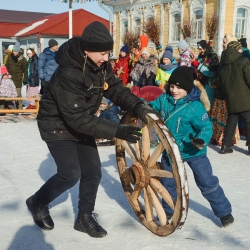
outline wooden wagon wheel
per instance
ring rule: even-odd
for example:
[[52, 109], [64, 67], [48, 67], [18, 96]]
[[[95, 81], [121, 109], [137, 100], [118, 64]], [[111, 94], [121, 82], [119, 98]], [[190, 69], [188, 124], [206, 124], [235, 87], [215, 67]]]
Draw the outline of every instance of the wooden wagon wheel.
[[[165, 236], [171, 234], [177, 228], [181, 228], [185, 221], [188, 209], [188, 188], [185, 167], [183, 162], [177, 145], [169, 130], [165, 125], [162, 120], [150, 113], [147, 117], [149, 124], [142, 124], [142, 137], [141, 141], [134, 144], [131, 144], [126, 141], [120, 139], [116, 139], [116, 154], [118, 169], [122, 185], [126, 196], [133, 210], [142, 223], [152, 232], [160, 236]], [[177, 195], [177, 199], [175, 202], [170, 194], [160, 182], [160, 178], [174, 178], [176, 185]], [[173, 172], [169, 172], [163, 169], [160, 162], [157, 161], [165, 148], [172, 161]], [[156, 148], [150, 150], [150, 127], [153, 127], [159, 139], [159, 142]], [[162, 205], [161, 198], [174, 210], [172, 218], [168, 221]], [[122, 117], [120, 124], [128, 124], [136, 126], [136, 120], [128, 113]], [[129, 159], [126, 162], [126, 155]], [[132, 165], [127, 166], [127, 162]]]

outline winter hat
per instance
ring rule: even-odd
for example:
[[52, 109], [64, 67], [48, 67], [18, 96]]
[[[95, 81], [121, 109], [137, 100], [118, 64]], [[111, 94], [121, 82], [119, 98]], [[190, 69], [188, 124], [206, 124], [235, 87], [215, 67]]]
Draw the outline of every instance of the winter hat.
[[178, 48], [182, 49], [184, 51], [188, 49], [189, 48], [189, 44], [184, 40], [181, 40], [178, 45]]
[[167, 50], [163, 53], [162, 58], [168, 58], [171, 62], [173, 58], [173, 53], [169, 50]]
[[126, 46], [123, 46], [120, 50], [121, 52], [125, 52], [128, 56], [129, 52], [129, 47], [125, 45]]
[[7, 49], [7, 50], [12, 51], [14, 46], [15, 45], [9, 45]]
[[228, 43], [227, 48], [233, 48], [237, 50], [243, 49], [242, 48], [242, 47], [241, 43], [236, 41], [231, 41], [233, 42]]
[[12, 50], [15, 52], [20, 52], [21, 51], [20, 46], [20, 42], [16, 42], [16, 43], [13, 48]]
[[142, 49], [142, 53], [140, 54], [147, 54], [149, 57], [151, 53], [150, 52], [149, 48], [145, 47], [143, 48]]
[[227, 44], [232, 41], [238, 41], [236, 37], [235, 36], [230, 34], [227, 34], [223, 37], [226, 38], [227, 42]]
[[190, 44], [192, 40], [190, 37], [186, 37], [185, 40], [187, 42], [190, 46]]
[[247, 43], [246, 38], [242, 38], [239, 40], [237, 40], [241, 43], [242, 47], [248, 48], [247, 47]]
[[209, 44], [205, 41], [207, 40], [202, 40], [197, 42], [197, 47], [202, 49], [206, 49], [208, 46]]
[[189, 93], [193, 88], [194, 86], [194, 81], [197, 77], [196, 76], [195, 70], [191, 67], [183, 66], [179, 66], [181, 67], [177, 67], [172, 73], [168, 81], [169, 84], [173, 84], [176, 85], [185, 90]]
[[167, 50], [172, 52], [173, 54], [173, 47], [171, 46], [167, 46], [165, 49], [166, 52]]
[[101, 23], [97, 21], [95, 21], [86, 26], [82, 34], [81, 41], [81, 42], [82, 49], [89, 51], [96, 52], [101, 52], [108, 51], [113, 49], [113, 43], [114, 45], [113, 39], [110, 34], [107, 28]]
[[51, 48], [59, 44], [58, 43], [55, 39], [50, 39], [48, 43], [49, 48]]

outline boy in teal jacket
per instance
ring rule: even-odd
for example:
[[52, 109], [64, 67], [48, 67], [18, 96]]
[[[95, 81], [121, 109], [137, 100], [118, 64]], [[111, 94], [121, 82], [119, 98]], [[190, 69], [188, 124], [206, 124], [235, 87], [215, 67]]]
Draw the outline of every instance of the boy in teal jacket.
[[[175, 69], [171, 75], [168, 82], [169, 84], [167, 92], [158, 97], [156, 100], [149, 103], [154, 109], [160, 113], [162, 119], [171, 132], [175, 139], [183, 159], [189, 165], [193, 172], [196, 183], [202, 194], [209, 202], [214, 213], [221, 221], [223, 226], [225, 227], [233, 223], [234, 219], [231, 214], [232, 210], [231, 205], [225, 195], [217, 177], [213, 175], [211, 164], [206, 154], [207, 150], [207, 146], [212, 136], [212, 124], [208, 115], [200, 100], [200, 91], [193, 83], [196, 78], [196, 75], [194, 69], [186, 66], [182, 66]], [[177, 196], [174, 179], [170, 178], [162, 178], [161, 182], [175, 200]], [[171, 163], [166, 151], [164, 152], [161, 160], [165, 170], [172, 171]], [[163, 206], [168, 218], [172, 216], [173, 212], [171, 208], [163, 201]]]

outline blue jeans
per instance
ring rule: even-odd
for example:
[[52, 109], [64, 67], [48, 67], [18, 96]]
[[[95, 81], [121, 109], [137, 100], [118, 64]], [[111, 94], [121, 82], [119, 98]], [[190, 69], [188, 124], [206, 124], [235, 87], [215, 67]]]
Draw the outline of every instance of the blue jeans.
[[105, 119], [112, 121], [116, 123], [119, 123], [120, 121], [120, 119], [118, 115], [120, 112], [120, 110], [118, 106], [114, 105], [112, 105], [109, 109], [105, 110], [101, 113], [99, 117]]
[[79, 193], [79, 201], [78, 208], [81, 213], [87, 213], [91, 214], [94, 209], [95, 201], [98, 188], [102, 174], [101, 171], [101, 164], [97, 148], [93, 137], [89, 136], [86, 139], [79, 142], [75, 141], [69, 141], [63, 140], [59, 141], [47, 142], [50, 152], [54, 159], [57, 166], [57, 173], [53, 176], [36, 192], [35, 197], [36, 201], [40, 204], [47, 205], [57, 197], [75, 185], [80, 178]]
[[[217, 177], [213, 175], [212, 171], [212, 167], [210, 162], [205, 153], [204, 155], [197, 156], [192, 158], [189, 158], [185, 160], [190, 167], [193, 173], [196, 184], [199, 188], [203, 196], [203, 197], [207, 199], [215, 215], [220, 218], [229, 214], [231, 214], [232, 210], [231, 205], [225, 195], [223, 190], [219, 184], [219, 181]], [[176, 186], [175, 182], [173, 178], [161, 178], [161, 182], [168, 191], [174, 200], [178, 199], [177, 198]], [[165, 170], [172, 172], [172, 167], [167, 157], [163, 156], [162, 157], [161, 161]], [[173, 211], [163, 199], [162, 204], [165, 211], [169, 213], [173, 214]]]

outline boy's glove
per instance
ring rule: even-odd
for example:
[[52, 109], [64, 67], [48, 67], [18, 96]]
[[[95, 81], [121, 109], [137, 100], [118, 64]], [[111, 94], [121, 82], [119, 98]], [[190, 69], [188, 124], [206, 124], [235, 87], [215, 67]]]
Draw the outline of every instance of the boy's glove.
[[142, 136], [141, 129], [138, 127], [133, 126], [125, 124], [119, 124], [118, 128], [116, 132], [115, 137], [119, 138], [120, 139], [128, 141], [132, 143], [136, 143], [136, 141], [140, 140], [141, 136]]
[[206, 144], [204, 140], [199, 138], [194, 138], [192, 134], [190, 132], [189, 137], [191, 142], [193, 146], [199, 150], [202, 150], [205, 146]]
[[147, 114], [152, 113], [158, 116], [158, 117], [160, 116], [158, 112], [153, 109], [153, 108], [146, 103], [144, 102], [141, 102], [137, 103], [134, 107], [132, 111], [134, 115], [140, 119], [146, 124], [148, 124], [148, 122], [146, 116]]

